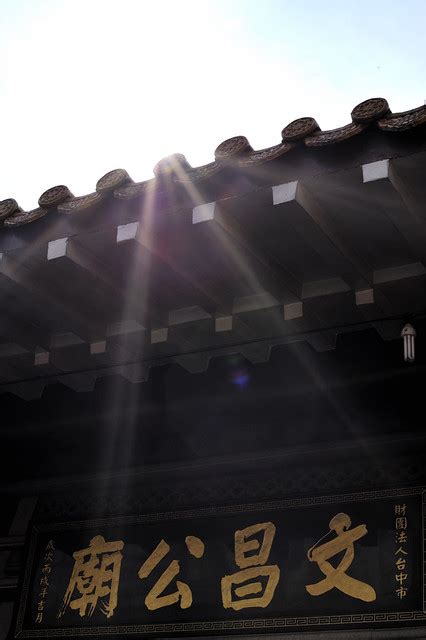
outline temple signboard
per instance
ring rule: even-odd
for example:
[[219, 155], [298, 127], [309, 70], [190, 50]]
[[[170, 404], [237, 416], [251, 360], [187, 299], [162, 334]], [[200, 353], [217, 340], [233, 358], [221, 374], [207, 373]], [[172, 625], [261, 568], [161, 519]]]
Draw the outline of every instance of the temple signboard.
[[33, 525], [28, 544], [28, 554], [14, 633], [16, 638], [80, 636], [148, 637], [277, 632], [391, 626], [426, 621], [424, 595], [424, 571], [425, 543], [423, 511], [424, 490], [418, 487], [411, 489], [391, 490], [161, 514], [125, 517], [94, 521]]

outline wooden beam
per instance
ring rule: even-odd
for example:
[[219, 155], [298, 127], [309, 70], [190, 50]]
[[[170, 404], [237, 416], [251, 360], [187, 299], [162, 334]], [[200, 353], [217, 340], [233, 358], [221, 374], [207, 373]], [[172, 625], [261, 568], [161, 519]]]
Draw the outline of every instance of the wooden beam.
[[410, 186], [406, 181], [395, 163], [388, 159], [362, 165], [364, 189], [382, 210], [399, 232], [413, 252], [413, 263], [417, 259], [426, 263], [426, 219], [424, 213], [424, 203], [420, 204], [418, 200], [411, 191]]
[[326, 207], [321, 205], [307, 186], [297, 181], [272, 187], [274, 205], [279, 207], [283, 224], [282, 232], [284, 233], [284, 225], [290, 224], [299, 235], [301, 245], [308, 244], [314, 252], [320, 256], [331, 271], [331, 277], [339, 276], [348, 283], [353, 290], [368, 287], [372, 282], [372, 274], [370, 266], [356, 252], [355, 248], [343, 240], [336, 224], [328, 213]]
[[[45, 284], [42, 278], [37, 277], [36, 273], [32, 269], [8, 254], [2, 253], [0, 257], [0, 296], [6, 292], [19, 290], [27, 303], [42, 313], [50, 330], [54, 326], [69, 330], [75, 333], [85, 340], [90, 341], [102, 335], [105, 329], [101, 321], [96, 323], [85, 309], [66, 304], [62, 301], [63, 297], [59, 288], [53, 287], [51, 283]], [[62, 283], [62, 287], [68, 286], [69, 290], [79, 285], [74, 282]]]
[[[2, 316], [0, 319], [0, 338], [9, 341], [14, 342], [31, 352], [37, 346], [49, 348], [50, 344], [50, 335], [49, 331], [31, 322], [31, 315], [24, 312], [24, 308], [20, 314], [20, 309], [15, 308], [12, 313], [9, 306], [2, 300]], [[1, 289], [0, 291], [0, 300], [1, 298]]]
[[[275, 299], [277, 304], [295, 303], [301, 301], [302, 282], [296, 279], [286, 266], [278, 262], [273, 255], [258, 243], [253, 241], [253, 237], [246, 232], [241, 221], [236, 218], [235, 212], [229, 210], [230, 203], [225, 201], [216, 203], [213, 220], [202, 223], [212, 228], [212, 235], [216, 236], [217, 242], [227, 254], [228, 261], [234, 266], [236, 276], [245, 282], [248, 296], [264, 296], [266, 305], [270, 306], [264, 294], [269, 294]], [[231, 206], [239, 206], [234, 201]]]
[[109, 271], [101, 261], [100, 261], [84, 247], [74, 238], [65, 237], [60, 239], [54, 240], [48, 243], [47, 252], [47, 259], [53, 266], [62, 265], [65, 267], [74, 265], [78, 267], [87, 274], [93, 277], [93, 279], [105, 285], [111, 292], [121, 297], [121, 292], [115, 281], [110, 275]]
[[[164, 295], [165, 299], [172, 301], [168, 306], [170, 310], [181, 307], [198, 305], [209, 313], [213, 313], [221, 301], [206, 283], [200, 284], [195, 273], [188, 269], [183, 261], [179, 257], [178, 245], [181, 241], [179, 235], [172, 235], [173, 229], [164, 228], [161, 232], [153, 228], [148, 229], [143, 222], [135, 222], [117, 227], [117, 244], [130, 242], [138, 244], [147, 253], [147, 258], [151, 264], [151, 274], [154, 281], [159, 278], [162, 283], [161, 288], [164, 292], [158, 291], [157, 297], [158, 301]], [[185, 297], [189, 304], [184, 306], [174, 294], [176, 289], [185, 292]], [[164, 282], [165, 278], [171, 283], [166, 286]], [[197, 247], [192, 247], [192, 251], [197, 251]]]

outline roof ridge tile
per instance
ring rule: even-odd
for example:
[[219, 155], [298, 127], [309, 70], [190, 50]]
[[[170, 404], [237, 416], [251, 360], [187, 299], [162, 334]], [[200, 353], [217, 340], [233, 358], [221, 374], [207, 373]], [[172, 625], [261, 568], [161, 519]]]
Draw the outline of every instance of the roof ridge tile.
[[174, 154], [161, 159], [153, 169], [154, 177], [141, 182], [134, 182], [125, 169], [113, 169], [99, 179], [94, 192], [80, 196], [74, 196], [65, 185], [59, 185], [46, 190], [39, 198], [39, 207], [25, 213], [12, 197], [0, 202], [0, 223], [5, 227], [14, 227], [30, 223], [42, 217], [50, 210], [54, 209], [63, 213], [71, 213], [88, 210], [96, 206], [110, 194], [119, 199], [129, 199], [138, 197], [153, 189], [164, 190], [172, 183], [190, 183], [209, 179], [229, 165], [239, 166], [243, 168], [262, 164], [279, 158], [297, 146], [303, 146], [308, 148], [329, 146], [349, 139], [361, 133], [367, 128], [372, 126], [386, 132], [401, 132], [426, 124], [426, 105], [398, 113], [392, 113], [385, 98], [370, 98], [356, 105], [351, 113], [352, 123], [322, 132], [314, 117], [304, 117], [291, 121], [282, 131], [282, 142], [260, 150], [253, 150], [247, 138], [241, 135], [225, 140], [216, 148], [214, 162], [192, 168], [183, 154]]

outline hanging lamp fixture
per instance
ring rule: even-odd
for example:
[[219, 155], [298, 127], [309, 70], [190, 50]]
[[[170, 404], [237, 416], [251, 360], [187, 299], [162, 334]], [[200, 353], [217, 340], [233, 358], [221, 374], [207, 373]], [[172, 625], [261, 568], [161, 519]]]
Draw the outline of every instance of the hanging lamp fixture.
[[401, 336], [403, 340], [404, 352], [404, 360], [409, 363], [413, 363], [415, 360], [415, 345], [416, 331], [410, 323], [406, 323], [401, 332]]

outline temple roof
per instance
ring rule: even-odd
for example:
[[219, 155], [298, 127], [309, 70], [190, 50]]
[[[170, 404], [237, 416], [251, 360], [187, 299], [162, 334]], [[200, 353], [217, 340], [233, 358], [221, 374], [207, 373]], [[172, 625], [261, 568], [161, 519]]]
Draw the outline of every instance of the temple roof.
[[283, 129], [281, 143], [266, 150], [253, 150], [243, 135], [223, 142], [216, 150], [214, 163], [192, 169], [183, 155], [176, 154], [157, 162], [152, 179], [136, 184], [124, 169], [115, 169], [99, 179], [93, 193], [75, 197], [65, 185], [53, 187], [41, 195], [38, 208], [24, 213], [13, 198], [0, 203], [0, 215], [5, 229], [0, 229], [0, 390], [27, 399], [38, 398], [48, 383], [58, 381], [76, 391], [91, 391], [99, 378], [117, 375], [135, 384], [149, 378], [152, 367], [174, 362], [192, 373], [206, 371], [212, 358], [237, 353], [254, 364], [268, 361], [272, 349], [282, 344], [302, 342], [318, 352], [335, 349], [337, 335], [372, 327], [384, 341], [397, 339], [406, 316], [418, 321], [425, 316], [424, 291], [426, 280], [426, 182], [426, 106], [393, 115], [384, 99], [371, 99], [354, 108], [349, 126], [322, 132], [313, 118], [300, 118]]
[[426, 123], [426, 105], [399, 113], [392, 113], [386, 100], [382, 98], [371, 98], [355, 106], [351, 113], [351, 122], [345, 126], [323, 131], [313, 117], [302, 117], [291, 122], [281, 131], [281, 140], [278, 144], [264, 149], [254, 150], [245, 136], [236, 136], [221, 143], [215, 150], [213, 162], [199, 167], [191, 167], [183, 154], [175, 154], [162, 159], [154, 167], [154, 177], [140, 182], [134, 182], [125, 169], [116, 169], [109, 172], [99, 179], [93, 193], [75, 196], [66, 185], [57, 185], [45, 191], [38, 200], [38, 207], [24, 212], [13, 197], [0, 201], [0, 224], [5, 228], [14, 228], [29, 224], [55, 211], [68, 214], [93, 209], [109, 196], [122, 200], [127, 200], [142, 196], [151, 191], [159, 192], [169, 190], [172, 186], [204, 183], [231, 166], [244, 172], [252, 170], [279, 160], [291, 163], [295, 151], [304, 149], [307, 154], [318, 149], [326, 149], [358, 137], [369, 129], [395, 135], [415, 129]]

